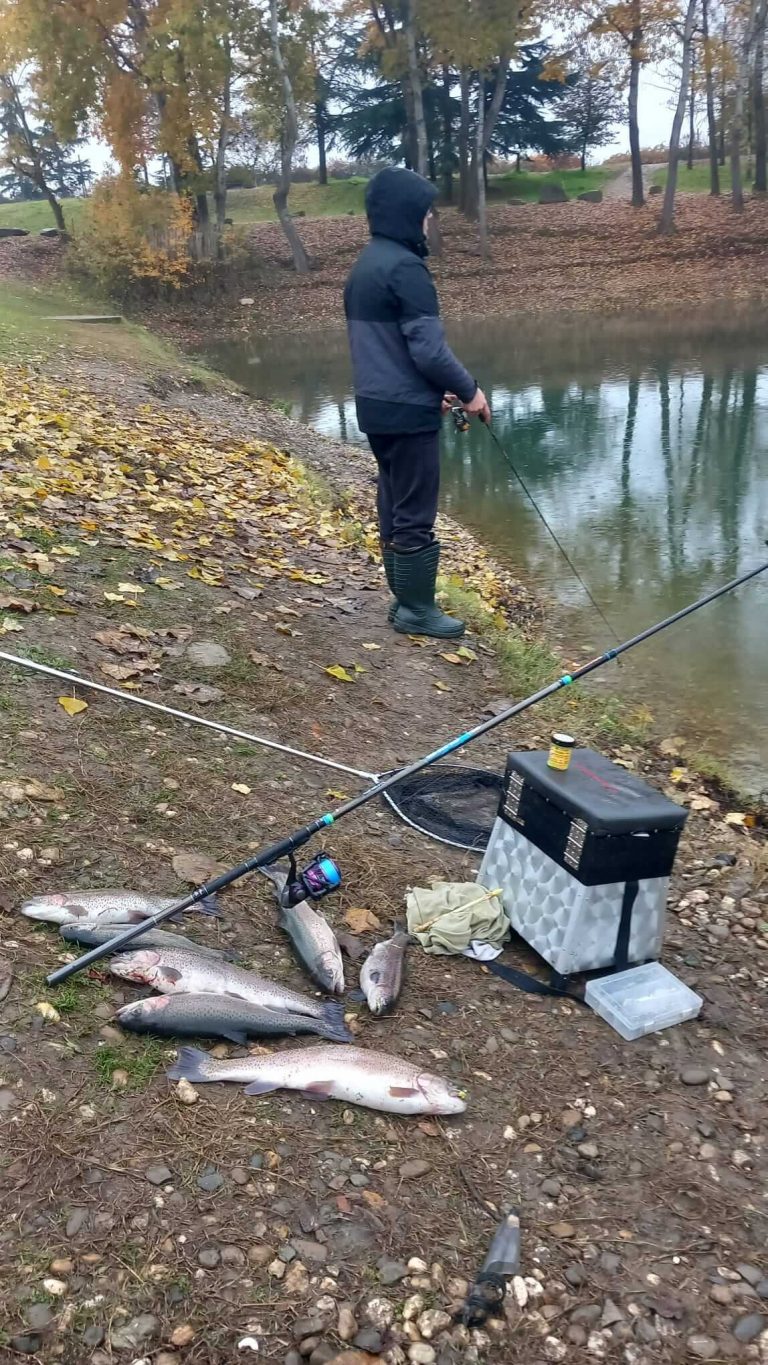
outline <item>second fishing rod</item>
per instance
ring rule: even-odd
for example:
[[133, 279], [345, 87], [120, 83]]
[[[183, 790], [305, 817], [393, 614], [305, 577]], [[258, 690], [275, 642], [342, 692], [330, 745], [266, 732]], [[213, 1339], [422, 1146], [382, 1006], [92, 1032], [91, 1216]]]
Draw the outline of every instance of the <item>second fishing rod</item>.
[[220, 875], [155, 915], [129, 927], [122, 933], [54, 971], [47, 979], [48, 985], [57, 985], [79, 971], [94, 964], [175, 915], [192, 907], [248, 874], [292, 855], [316, 835], [384, 793], [391, 787], [439, 761], [601, 667], [681, 620], [768, 570], [768, 560], [597, 657], [572, 672], [566, 672], [536, 692], [407, 766], [382, 778], [366, 790], [285, 837], [257, 852], [253, 857]]

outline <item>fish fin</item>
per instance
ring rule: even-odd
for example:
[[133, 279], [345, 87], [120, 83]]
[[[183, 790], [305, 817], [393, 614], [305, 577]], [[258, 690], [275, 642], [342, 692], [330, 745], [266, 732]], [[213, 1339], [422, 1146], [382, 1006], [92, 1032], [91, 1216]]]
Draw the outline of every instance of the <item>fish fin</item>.
[[247, 1046], [248, 1042], [248, 1036], [243, 1030], [223, 1028], [220, 1030], [221, 1036], [231, 1041], [236, 1044], [243, 1046]]
[[401, 1086], [394, 1085], [389, 1087], [388, 1093], [393, 1097], [408, 1097], [413, 1096], [419, 1093], [417, 1089], [413, 1087]]
[[223, 918], [223, 915], [219, 908], [216, 894], [213, 893], [201, 899], [194, 907], [189, 907], [196, 909], [202, 914], [218, 918]]
[[183, 973], [178, 969], [166, 966], [161, 963], [160, 964], [164, 980], [174, 983], [177, 983], [182, 977]]
[[326, 1100], [330, 1098], [333, 1092], [334, 1082], [330, 1080], [313, 1082], [304, 1087], [301, 1092], [305, 1097], [317, 1100]]
[[273, 1092], [281, 1088], [279, 1085], [273, 1082], [256, 1080], [248, 1084], [243, 1092], [247, 1095], [262, 1095]]
[[166, 1072], [167, 1077], [172, 1080], [178, 1080], [183, 1079], [200, 1082], [209, 1079], [204, 1073], [204, 1064], [208, 1062], [208, 1054], [200, 1049], [189, 1046], [184, 1046], [179, 1049], [177, 1059]]
[[354, 989], [349, 994], [349, 1000], [358, 1003], [363, 1001], [366, 999], [365, 992], [361, 989]]

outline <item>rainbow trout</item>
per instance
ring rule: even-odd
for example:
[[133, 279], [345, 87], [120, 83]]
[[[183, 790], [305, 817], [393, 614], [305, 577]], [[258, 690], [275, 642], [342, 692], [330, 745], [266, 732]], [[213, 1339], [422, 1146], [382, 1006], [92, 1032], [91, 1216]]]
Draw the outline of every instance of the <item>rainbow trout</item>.
[[303, 901], [292, 907], [282, 906], [281, 895], [288, 879], [285, 871], [276, 864], [260, 869], [274, 884], [276, 897], [280, 905], [278, 924], [290, 938], [298, 958], [312, 978], [325, 990], [332, 994], [342, 994], [344, 990], [344, 971], [340, 948], [332, 928], [323, 915], [311, 907], [308, 901]]
[[255, 1005], [245, 1000], [220, 994], [202, 993], [198, 994], [168, 994], [146, 998], [121, 1007], [117, 1012], [118, 1021], [123, 1028], [140, 1033], [146, 1032], [166, 1037], [175, 1036], [224, 1038], [244, 1046], [251, 1037], [315, 1033], [334, 1042], [347, 1042], [350, 1036], [342, 1020], [336, 1023], [282, 1010], [274, 1010]]

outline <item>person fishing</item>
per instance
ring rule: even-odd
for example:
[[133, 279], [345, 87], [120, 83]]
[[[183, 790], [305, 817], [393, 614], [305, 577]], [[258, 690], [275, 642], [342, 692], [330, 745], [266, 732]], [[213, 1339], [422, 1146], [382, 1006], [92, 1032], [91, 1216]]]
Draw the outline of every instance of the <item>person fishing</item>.
[[468, 413], [490, 422], [490, 409], [483, 391], [447, 346], [434, 282], [427, 266], [427, 227], [437, 190], [428, 180], [410, 170], [385, 168], [371, 180], [365, 196], [371, 238], [354, 265], [345, 286], [344, 303], [352, 361], [358, 425], [367, 437], [378, 467], [377, 508], [383, 560], [387, 579], [395, 599], [388, 616], [397, 632], [451, 639], [464, 633], [464, 622], [443, 613], [434, 601], [441, 546], [434, 533], [440, 480], [439, 438], [442, 414], [457, 399]]

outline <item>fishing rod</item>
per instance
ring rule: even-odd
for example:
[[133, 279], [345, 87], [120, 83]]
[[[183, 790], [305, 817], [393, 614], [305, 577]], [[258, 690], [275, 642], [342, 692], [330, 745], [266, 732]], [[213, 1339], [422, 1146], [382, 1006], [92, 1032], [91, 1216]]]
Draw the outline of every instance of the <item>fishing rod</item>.
[[[561, 542], [497, 434], [490, 420], [486, 420], [481, 417], [482, 422], [502, 456], [510, 468], [537, 515], [590, 602], [616, 644], [620, 643], [619, 636], [607, 618], [581, 574]], [[457, 403], [452, 405], [451, 410], [455, 428], [460, 434], [469, 430], [469, 420], [461, 404]]]
[[768, 570], [766, 561], [593, 659], [572, 672], [567, 672], [531, 695], [448, 742], [439, 748], [399, 770], [387, 775], [360, 794], [345, 801], [334, 810], [323, 814], [275, 843], [259, 851], [250, 858], [201, 886], [177, 902], [90, 950], [74, 961], [57, 969], [47, 977], [48, 985], [57, 985], [171, 918], [212, 896], [246, 875], [292, 855], [316, 835], [384, 793], [390, 788], [432, 765], [582, 678], [681, 620]]

